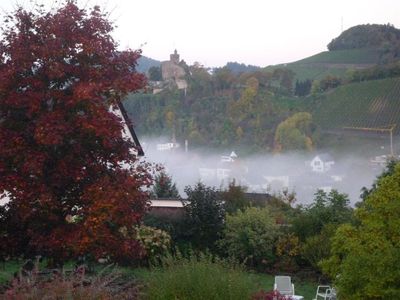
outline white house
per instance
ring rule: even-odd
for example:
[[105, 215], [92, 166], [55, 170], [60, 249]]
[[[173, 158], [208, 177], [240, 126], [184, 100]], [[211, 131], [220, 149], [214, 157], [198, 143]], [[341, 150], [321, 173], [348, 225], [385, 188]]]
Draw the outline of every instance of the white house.
[[216, 169], [208, 168], [199, 168], [199, 172], [200, 178], [202, 181], [207, 181], [214, 180], [216, 177]]
[[176, 149], [180, 147], [181, 146], [177, 143], [169, 142], [171, 143], [157, 144], [157, 146], [156, 146], [158, 151], [168, 151]]
[[217, 178], [220, 182], [221, 181], [228, 179], [230, 176], [231, 171], [230, 169], [222, 168], [217, 168]]
[[335, 163], [332, 157], [328, 154], [321, 154], [317, 155], [311, 160], [310, 165], [312, 169], [313, 172], [319, 173], [323, 173], [329, 171]]
[[230, 178], [231, 170], [226, 168], [199, 168], [200, 179], [204, 181], [210, 181], [215, 180], [222, 181], [227, 179]]
[[224, 163], [227, 162], [234, 162], [237, 157], [238, 157], [236, 153], [233, 150], [229, 156], [224, 156], [226, 155], [221, 156], [221, 160], [220, 161]]
[[387, 164], [389, 157], [386, 155], [381, 155], [379, 156], [375, 156], [375, 157], [370, 159], [370, 163], [374, 165], [383, 166], [383, 167]]

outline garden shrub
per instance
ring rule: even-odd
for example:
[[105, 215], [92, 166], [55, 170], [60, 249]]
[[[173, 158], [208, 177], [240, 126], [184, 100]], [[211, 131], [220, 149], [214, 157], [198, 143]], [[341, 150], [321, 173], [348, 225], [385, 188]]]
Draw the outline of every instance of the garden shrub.
[[298, 270], [299, 267], [297, 263], [297, 259], [299, 258], [301, 249], [300, 243], [298, 237], [292, 233], [288, 233], [280, 236], [277, 241], [275, 246], [276, 250], [277, 261], [274, 267], [274, 269], [280, 272], [288, 272], [292, 273]]
[[283, 235], [278, 238], [276, 245], [276, 252], [278, 256], [288, 256], [293, 257], [298, 255], [300, 251], [299, 240], [299, 238], [292, 233], [288, 233], [290, 234]]
[[223, 232], [224, 236], [218, 243], [222, 250], [230, 256], [242, 262], [245, 262], [252, 266], [263, 264], [271, 264], [274, 260], [274, 246], [279, 233], [279, 228], [275, 223], [274, 219], [267, 208], [260, 208], [250, 207], [243, 211], [238, 211], [232, 215], [227, 215], [225, 228]]
[[290, 229], [295, 235], [299, 237], [301, 245], [301, 254], [299, 262], [303, 267], [311, 267], [314, 272], [320, 272], [319, 261], [330, 256], [331, 244], [330, 240], [339, 226], [341, 224], [354, 222], [353, 211], [349, 204], [349, 200], [348, 195], [340, 193], [335, 189], [328, 193], [318, 189], [314, 197], [313, 203], [304, 207], [300, 207], [298, 213], [293, 219]]
[[334, 235], [337, 228], [336, 224], [326, 224], [323, 228], [320, 234], [308, 237], [304, 243], [303, 243], [301, 251], [302, 257], [308, 261], [314, 269], [318, 270], [320, 269], [319, 264], [320, 261], [329, 257], [330, 253], [331, 245], [331, 239]]
[[146, 252], [145, 257], [150, 261], [159, 258], [170, 250], [171, 242], [171, 238], [169, 234], [163, 230], [143, 225], [135, 226], [136, 232], [136, 238], [140, 243], [142, 247]]

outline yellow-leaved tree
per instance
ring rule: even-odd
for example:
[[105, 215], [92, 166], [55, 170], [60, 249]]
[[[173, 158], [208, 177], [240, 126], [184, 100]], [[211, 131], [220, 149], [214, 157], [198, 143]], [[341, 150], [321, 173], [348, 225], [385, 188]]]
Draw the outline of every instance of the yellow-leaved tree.
[[339, 227], [332, 241], [332, 256], [321, 263], [324, 272], [331, 276], [338, 288], [340, 299], [398, 299], [400, 292], [400, 205], [400, 164], [397, 164], [392, 172], [380, 177], [374, 188], [362, 204], [355, 212], [356, 225], [346, 224]]
[[306, 112], [300, 112], [296, 113], [279, 124], [275, 132], [274, 147], [275, 152], [278, 152], [290, 150], [304, 150], [311, 151], [313, 148], [313, 144], [311, 136], [315, 130], [314, 126], [312, 122], [312, 117], [310, 113]]

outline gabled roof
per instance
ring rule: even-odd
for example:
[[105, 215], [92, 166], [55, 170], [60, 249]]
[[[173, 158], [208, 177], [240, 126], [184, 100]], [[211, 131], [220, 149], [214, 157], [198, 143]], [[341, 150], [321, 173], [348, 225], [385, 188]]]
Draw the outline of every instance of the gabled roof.
[[139, 157], [140, 156], [144, 156], [144, 152], [139, 141], [132, 125], [132, 123], [124, 107], [120, 101], [118, 99], [117, 104], [120, 111], [124, 122], [129, 131], [130, 136], [133, 143], [138, 152]]
[[163, 207], [170, 208], [182, 208], [184, 207], [182, 201], [179, 199], [166, 199], [162, 200], [156, 199], [151, 199], [150, 202], [150, 206], [153, 208], [159, 208]]
[[326, 162], [330, 161], [334, 161], [333, 157], [330, 154], [326, 153], [321, 153], [323, 154], [318, 154], [313, 158], [316, 159], [314, 158], [319, 157], [322, 161]]

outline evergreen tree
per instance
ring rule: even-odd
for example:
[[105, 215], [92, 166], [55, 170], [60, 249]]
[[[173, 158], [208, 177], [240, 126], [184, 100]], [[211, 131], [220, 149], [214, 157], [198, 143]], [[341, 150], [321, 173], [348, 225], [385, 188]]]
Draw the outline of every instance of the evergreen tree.
[[189, 186], [185, 187], [185, 192], [189, 198], [183, 202], [187, 217], [186, 221], [187, 233], [194, 246], [201, 248], [212, 248], [215, 246], [215, 242], [221, 237], [225, 216], [222, 198], [218, 192], [214, 188], [208, 187], [199, 182], [193, 188]]
[[156, 175], [155, 179], [155, 183], [153, 189], [153, 195], [157, 198], [180, 198], [179, 193], [176, 187], [176, 183], [172, 183], [172, 177], [165, 173], [166, 172], [161, 172], [160, 174]]

